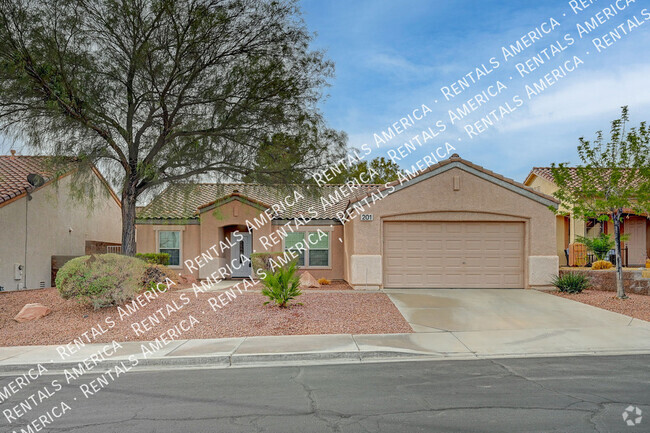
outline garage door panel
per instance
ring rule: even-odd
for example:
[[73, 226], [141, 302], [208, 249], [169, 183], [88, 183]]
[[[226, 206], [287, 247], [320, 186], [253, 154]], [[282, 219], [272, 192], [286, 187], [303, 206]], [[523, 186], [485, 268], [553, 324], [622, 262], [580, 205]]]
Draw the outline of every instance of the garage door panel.
[[386, 287], [401, 288], [416, 287], [519, 288], [523, 287], [523, 251], [524, 227], [523, 223], [461, 222], [386, 222], [384, 226], [384, 279]]

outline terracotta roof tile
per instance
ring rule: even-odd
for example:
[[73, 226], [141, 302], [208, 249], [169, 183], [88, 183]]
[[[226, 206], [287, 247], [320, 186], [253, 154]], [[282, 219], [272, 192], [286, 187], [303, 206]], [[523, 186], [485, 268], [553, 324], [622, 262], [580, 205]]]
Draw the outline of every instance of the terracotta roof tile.
[[[531, 173], [551, 182], [551, 183], [555, 183], [551, 167], [533, 167]], [[568, 186], [574, 187], [578, 187], [580, 183], [579, 178], [577, 174], [577, 167], [566, 167], [568, 168], [571, 179]], [[638, 186], [641, 180], [640, 178], [636, 186]]]
[[27, 175], [31, 173], [36, 173], [42, 176], [46, 182], [53, 179], [59, 170], [59, 176], [62, 172], [69, 172], [72, 168], [72, 158], [70, 158], [67, 165], [54, 165], [56, 158], [48, 156], [0, 155], [0, 204], [24, 193], [31, 187], [27, 180]]
[[336, 195], [336, 189], [342, 185], [327, 185], [320, 187], [313, 187], [310, 191], [302, 185], [269, 185], [238, 183], [225, 184], [197, 183], [193, 184], [179, 184], [171, 185], [153, 200], [138, 213], [138, 219], [197, 219], [200, 208], [204, 208], [218, 200], [225, 199], [233, 195], [250, 199], [258, 204], [270, 206], [276, 204], [284, 204], [287, 196], [292, 197], [289, 201], [293, 203], [293, 190], [297, 191], [305, 198], [299, 201], [291, 208], [284, 207], [275, 218], [282, 219], [293, 219], [303, 214], [308, 216], [308, 210], [311, 206], [319, 214], [317, 219], [336, 219], [336, 213], [345, 209], [350, 201], [366, 194], [370, 191], [378, 189], [379, 185], [359, 185], [350, 193], [346, 193], [347, 197], [340, 197], [324, 210], [320, 198], [324, 197], [329, 201]]

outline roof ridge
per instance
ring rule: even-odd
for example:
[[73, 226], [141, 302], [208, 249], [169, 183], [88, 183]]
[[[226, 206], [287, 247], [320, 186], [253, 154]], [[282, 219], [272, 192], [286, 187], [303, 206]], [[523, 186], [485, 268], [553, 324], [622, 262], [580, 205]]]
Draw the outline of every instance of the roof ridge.
[[[303, 186], [306, 184], [296, 183], [285, 183], [287, 184], [279, 183], [270, 184], [252, 183], [228, 183], [206, 182], [195, 182], [191, 183], [176, 183], [173, 185], [194, 185], [217, 186], [237, 186], [241, 185], [248, 186], [261, 186], [266, 187], [289, 186]], [[312, 185], [319, 187], [324, 187], [341, 186], [348, 185], [345, 183], [338, 183], [336, 184]], [[355, 185], [366, 186], [380, 186], [384, 185], [383, 183], [373, 184], [362, 184], [360, 183]]]

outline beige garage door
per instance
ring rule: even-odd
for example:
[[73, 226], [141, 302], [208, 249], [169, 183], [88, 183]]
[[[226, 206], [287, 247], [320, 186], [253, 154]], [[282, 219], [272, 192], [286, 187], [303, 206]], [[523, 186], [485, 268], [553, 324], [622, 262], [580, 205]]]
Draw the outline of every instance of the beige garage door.
[[385, 222], [384, 227], [384, 286], [390, 288], [524, 288], [523, 250], [524, 223], [476, 222]]

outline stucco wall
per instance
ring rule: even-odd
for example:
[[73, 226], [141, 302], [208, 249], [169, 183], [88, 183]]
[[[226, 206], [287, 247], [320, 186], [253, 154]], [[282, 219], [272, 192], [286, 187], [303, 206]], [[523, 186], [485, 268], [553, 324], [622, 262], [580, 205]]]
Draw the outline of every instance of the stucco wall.
[[[155, 230], [182, 230], [182, 245], [181, 256], [182, 260], [194, 259], [210, 249], [215, 243], [219, 248], [220, 242], [228, 243], [227, 238], [232, 231], [237, 229], [243, 232], [247, 231], [246, 221], [259, 228], [253, 230], [253, 252], [266, 252], [283, 251], [283, 243], [279, 234], [281, 226], [269, 222], [259, 225], [253, 220], [262, 221], [260, 208], [238, 200], [234, 200], [213, 208], [208, 208], [200, 214], [200, 225], [196, 224], [181, 225], [137, 224], [137, 252], [155, 252], [157, 248]], [[306, 268], [315, 278], [344, 279], [344, 243], [337, 240], [344, 237], [342, 225], [329, 225], [317, 226], [316, 225], [302, 226], [296, 230], [303, 231], [315, 231], [319, 228], [324, 231], [330, 232], [330, 267], [326, 269], [322, 268]], [[189, 269], [185, 264], [178, 271], [185, 274], [191, 273], [197, 278], [207, 278], [230, 261], [230, 252], [227, 248], [220, 257], [213, 260], [201, 260], [205, 264], [198, 271]], [[280, 241], [274, 244], [276, 240]]]
[[[478, 177], [458, 168], [453, 168], [397, 191], [369, 207], [365, 213], [373, 213], [373, 221], [366, 222], [354, 221], [353, 225], [352, 256], [351, 267], [357, 258], [360, 264], [361, 256], [381, 256], [383, 247], [382, 242], [383, 223], [388, 220], [473, 221], [521, 221], [525, 223], [525, 256], [532, 258], [526, 260], [526, 283], [528, 287], [529, 266], [535, 266], [535, 257], [557, 256], [557, 248], [555, 215], [543, 204]], [[351, 270], [351, 274], [364, 274], [377, 275], [381, 270], [381, 264], [375, 263], [367, 273], [362, 270]], [[460, 189], [455, 192], [453, 185], [455, 175], [459, 177]]]
[[[49, 184], [32, 193], [32, 200], [29, 201], [24, 197], [0, 207], [0, 219], [2, 227], [0, 231], [0, 285], [6, 290], [15, 290], [20, 282], [14, 279], [14, 263], [25, 264], [26, 280], [26, 288], [39, 288], [42, 282], [47, 288], [51, 284], [51, 256], [56, 255], [81, 256], [85, 254], [85, 240], [121, 243], [121, 209], [113, 197], [99, 193], [92, 206], [78, 202], [69, 197], [69, 188], [72, 177], [67, 175], [59, 181], [58, 188], [53, 184]], [[98, 188], [103, 192], [103, 186], [98, 178], [94, 178]], [[27, 231], [27, 260], [25, 263], [25, 239]], [[27, 223], [25, 221], [27, 203]]]
[[[329, 233], [330, 247], [330, 266], [326, 268], [302, 267], [301, 271], [307, 271], [317, 279], [322, 278], [326, 278], [332, 280], [340, 280], [345, 279], [345, 250], [344, 229], [343, 225], [324, 225], [308, 224], [310, 225], [300, 226], [294, 230], [305, 232], [307, 231], [314, 232], [318, 230]], [[278, 233], [279, 228], [277, 225], [273, 227], [275, 233]], [[275, 250], [283, 251], [283, 244]]]
[[200, 254], [199, 248], [200, 230], [200, 226], [195, 224], [189, 224], [183, 225], [157, 223], [153, 224], [136, 224], [136, 251], [139, 253], [152, 253], [158, 251], [157, 244], [157, 232], [161, 230], [177, 230], [181, 231], [181, 267], [174, 267], [172, 268], [183, 274], [191, 274], [198, 278], [198, 272], [192, 272], [184, 265], [184, 261], [189, 258], [193, 258]]

